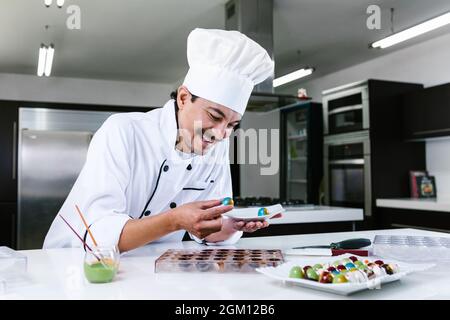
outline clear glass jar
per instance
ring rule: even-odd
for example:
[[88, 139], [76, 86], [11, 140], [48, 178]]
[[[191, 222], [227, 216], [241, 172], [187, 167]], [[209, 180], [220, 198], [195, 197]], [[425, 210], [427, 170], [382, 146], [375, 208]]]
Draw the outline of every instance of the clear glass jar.
[[120, 254], [117, 246], [111, 246], [107, 247], [94, 247], [92, 252], [87, 249], [84, 258], [84, 273], [87, 280], [92, 283], [104, 283], [111, 282], [114, 278], [119, 268]]

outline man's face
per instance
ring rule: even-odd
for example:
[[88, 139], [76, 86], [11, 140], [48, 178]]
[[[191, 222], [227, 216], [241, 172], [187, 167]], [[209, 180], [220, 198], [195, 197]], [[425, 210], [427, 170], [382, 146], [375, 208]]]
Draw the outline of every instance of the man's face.
[[224, 106], [199, 97], [192, 103], [192, 96], [185, 86], [181, 86], [178, 90], [177, 104], [179, 108], [178, 117], [180, 131], [178, 147], [184, 152], [194, 153], [199, 155], [206, 154], [211, 147], [222, 140], [227, 139], [231, 134], [233, 130], [241, 120], [240, 114]]

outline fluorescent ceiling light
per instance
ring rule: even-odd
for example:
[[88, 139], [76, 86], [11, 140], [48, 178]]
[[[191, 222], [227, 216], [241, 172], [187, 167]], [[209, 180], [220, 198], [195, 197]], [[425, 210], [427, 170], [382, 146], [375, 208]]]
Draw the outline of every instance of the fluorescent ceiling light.
[[51, 71], [52, 67], [54, 53], [54, 49], [53, 45], [51, 45], [47, 48], [47, 52], [46, 56], [44, 73], [46, 77], [50, 76]]
[[315, 68], [303, 68], [301, 69], [293, 72], [273, 80], [273, 87], [277, 87], [293, 81], [307, 76], [313, 73], [314, 69]]
[[402, 31], [394, 34], [383, 39], [375, 42], [371, 44], [371, 48], [386, 48], [399, 43], [415, 37], [446, 25], [450, 23], [450, 12], [448, 12], [435, 18], [431, 19], [412, 27]]
[[37, 74], [38, 76], [42, 76], [44, 73], [47, 50], [46, 47], [42, 44], [39, 50], [39, 56]]
[[51, 73], [54, 54], [54, 47], [52, 43], [49, 47], [47, 47], [43, 44], [42, 44], [39, 50], [39, 58], [38, 63], [37, 74], [38, 76], [42, 76], [44, 75], [48, 77]]
[[52, 0], [44, 0], [44, 3], [46, 7], [48, 7], [52, 4]]

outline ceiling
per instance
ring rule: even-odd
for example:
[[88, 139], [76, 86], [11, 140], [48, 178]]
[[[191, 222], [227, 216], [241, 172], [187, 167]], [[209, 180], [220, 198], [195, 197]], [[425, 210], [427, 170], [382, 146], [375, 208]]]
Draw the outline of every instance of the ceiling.
[[[55, 44], [55, 54], [52, 76], [166, 83], [175, 83], [184, 77], [187, 70], [186, 51], [186, 37], [194, 27], [213, 28], [224, 28], [224, 0], [66, 0], [65, 8], [59, 9], [54, 5], [46, 9], [42, 0], [2, 0], [0, 4], [0, 37], [2, 45], [0, 51], [0, 73], [36, 74], [38, 49], [42, 42]], [[450, 10], [450, 1], [446, 0], [338, 0], [274, 0], [274, 53], [277, 77], [307, 65], [317, 68], [312, 78], [356, 64], [450, 31], [450, 25], [406, 43], [384, 50], [369, 49], [368, 44], [391, 33], [390, 8], [395, 7], [394, 28], [397, 31]], [[378, 4], [382, 9], [382, 30], [367, 30], [366, 25], [366, 8], [371, 4]], [[66, 8], [72, 4], [78, 5], [81, 10], [81, 30], [69, 30], [66, 26], [67, 15]]]
[[[215, 28], [224, 28], [224, 6], [225, 0], [66, 0], [66, 5], [61, 10], [54, 5], [48, 8], [44, 7], [44, 0], [0, 0], [0, 38], [3, 45], [0, 54], [0, 72], [36, 74], [39, 47], [42, 42], [48, 43], [53, 42], [55, 46], [55, 54], [52, 75], [56, 76], [167, 83], [173, 83], [183, 76], [187, 70], [186, 49], [186, 37], [194, 27]], [[66, 12], [66, 7], [71, 4], [79, 5], [81, 12], [81, 30], [69, 30], [66, 26], [66, 21], [69, 16]], [[48, 23], [49, 29], [44, 28]]]
[[[281, 0], [275, 1], [276, 5], [274, 12], [274, 36], [275, 58], [277, 68], [276, 75], [280, 76], [304, 66], [312, 66], [317, 69], [309, 79], [333, 72], [380, 56], [388, 53], [446, 33], [450, 33], [450, 25], [416, 38], [386, 49], [370, 49], [369, 44], [391, 34], [391, 17], [390, 8], [394, 8], [394, 31], [397, 32], [450, 10], [450, 0], [432, 0], [428, 1], [420, 0]], [[366, 26], [366, 20], [369, 15], [365, 11], [370, 4], [377, 4], [381, 9], [381, 30], [369, 30]]]

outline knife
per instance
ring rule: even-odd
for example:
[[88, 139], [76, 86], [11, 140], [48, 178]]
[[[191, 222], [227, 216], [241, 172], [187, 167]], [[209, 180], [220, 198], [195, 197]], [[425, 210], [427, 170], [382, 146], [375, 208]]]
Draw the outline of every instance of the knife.
[[329, 245], [321, 245], [309, 246], [295, 247], [292, 249], [328, 249], [341, 250], [354, 249], [358, 249], [372, 245], [370, 239], [362, 238], [356, 238], [354, 239], [350, 239], [334, 243], [332, 243]]

